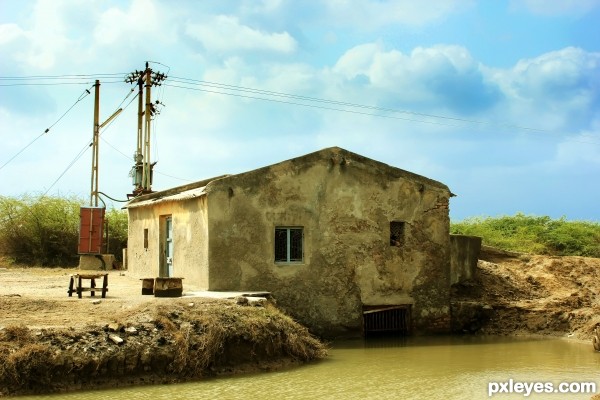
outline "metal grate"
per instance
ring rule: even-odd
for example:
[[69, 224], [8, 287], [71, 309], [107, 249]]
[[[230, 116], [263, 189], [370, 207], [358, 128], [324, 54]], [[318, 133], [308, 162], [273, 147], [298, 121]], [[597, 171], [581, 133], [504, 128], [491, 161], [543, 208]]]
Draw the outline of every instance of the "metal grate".
[[303, 262], [303, 228], [275, 228], [275, 262]]
[[393, 333], [408, 334], [410, 331], [410, 306], [406, 305], [401, 305], [399, 306], [391, 306], [371, 307], [367, 310], [363, 311], [363, 323], [365, 335], [376, 333]]

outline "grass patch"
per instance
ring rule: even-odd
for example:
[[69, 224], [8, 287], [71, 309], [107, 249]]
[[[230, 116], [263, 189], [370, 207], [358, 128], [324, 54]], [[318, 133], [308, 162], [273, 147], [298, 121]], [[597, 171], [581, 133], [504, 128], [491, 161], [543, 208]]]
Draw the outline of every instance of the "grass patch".
[[483, 237], [483, 244], [499, 248], [504, 250], [535, 254], [572, 256], [583, 256], [600, 258], [600, 223], [585, 221], [569, 221], [564, 218], [552, 219], [547, 216], [530, 216], [519, 213], [513, 216], [469, 218], [459, 222], [451, 223], [451, 233], [478, 236]]

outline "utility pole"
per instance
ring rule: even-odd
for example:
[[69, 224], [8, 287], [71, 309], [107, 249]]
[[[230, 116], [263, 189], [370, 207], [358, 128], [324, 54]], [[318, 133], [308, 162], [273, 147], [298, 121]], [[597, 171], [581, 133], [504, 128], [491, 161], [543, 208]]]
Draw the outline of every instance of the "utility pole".
[[92, 167], [91, 176], [90, 207], [98, 207], [99, 195], [99, 143], [100, 129], [107, 125], [109, 123], [122, 112], [122, 108], [120, 108], [101, 124], [99, 123], [100, 105], [100, 81], [96, 80], [94, 85], [95, 89], [94, 114], [92, 149]]
[[90, 203], [90, 207], [98, 207], [98, 174], [99, 152], [98, 144], [99, 140], [99, 107], [100, 85], [100, 81], [96, 79], [95, 84], [94, 120], [93, 125], [92, 156], [92, 165], [91, 184]]
[[[130, 171], [130, 175], [133, 179], [134, 190], [132, 194], [127, 196], [134, 197], [138, 195], [152, 192], [151, 185], [152, 185], [153, 167], [156, 164], [151, 162], [150, 152], [151, 136], [151, 122], [156, 110], [151, 98], [151, 90], [152, 86], [160, 86], [162, 81], [168, 77], [160, 72], [153, 72], [147, 61], [143, 71], [136, 71], [128, 75], [125, 81], [129, 83], [136, 83], [138, 86], [138, 112], [137, 145], [136, 151], [134, 154], [134, 165]], [[144, 106], [144, 89], [145, 91], [145, 109]]]

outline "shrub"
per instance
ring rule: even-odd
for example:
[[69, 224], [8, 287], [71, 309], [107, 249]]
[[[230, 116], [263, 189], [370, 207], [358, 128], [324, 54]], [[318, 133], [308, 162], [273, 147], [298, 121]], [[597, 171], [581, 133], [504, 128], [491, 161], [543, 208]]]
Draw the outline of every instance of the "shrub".
[[484, 244], [506, 250], [537, 254], [586, 256], [593, 257], [600, 257], [600, 224], [586, 221], [569, 221], [564, 218], [554, 220], [547, 216], [530, 216], [519, 213], [514, 216], [488, 217], [469, 218], [462, 221], [451, 224], [451, 233], [479, 236], [483, 238]]
[[112, 208], [106, 212], [106, 219], [108, 222], [108, 232], [107, 253], [114, 254], [117, 260], [122, 261], [122, 250], [127, 247], [128, 225], [128, 218], [126, 210]]
[[[63, 197], [23, 195], [17, 198], [0, 196], [0, 254], [10, 258], [17, 263], [30, 265], [53, 266], [73, 266], [78, 264], [78, 248], [80, 217], [80, 207], [85, 205], [85, 201], [76, 197]], [[109, 231], [108, 250], [120, 259], [127, 240], [127, 214], [122, 210], [111, 209], [106, 213]]]
[[80, 199], [25, 195], [19, 198], [0, 197], [0, 247], [4, 254], [14, 259], [18, 263], [48, 265], [72, 265], [76, 260], [79, 223], [79, 208], [82, 203]]

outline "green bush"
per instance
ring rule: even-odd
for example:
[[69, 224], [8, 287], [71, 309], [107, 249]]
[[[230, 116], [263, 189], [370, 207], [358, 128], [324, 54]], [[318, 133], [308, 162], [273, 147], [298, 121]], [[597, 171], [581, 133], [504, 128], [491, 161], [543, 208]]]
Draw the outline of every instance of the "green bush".
[[537, 254], [560, 255], [571, 255], [595, 257], [600, 257], [600, 223], [585, 221], [567, 221], [564, 217], [555, 221], [547, 216], [530, 216], [519, 213], [514, 216], [488, 217], [475, 217], [451, 224], [451, 233], [479, 236], [483, 238], [484, 244], [506, 250]]
[[107, 254], [114, 254], [117, 260], [122, 261], [122, 250], [127, 247], [128, 224], [128, 218], [126, 210], [116, 209], [112, 208], [106, 212], [106, 218], [108, 222], [108, 233]]
[[[79, 227], [80, 221], [80, 207], [85, 205], [85, 201], [76, 197], [63, 197], [23, 195], [17, 198], [0, 196], [0, 254], [11, 259], [16, 263], [30, 265], [53, 266], [76, 266], [79, 260], [78, 253]], [[109, 229], [109, 239], [108, 243], [109, 251], [115, 254], [120, 260], [127, 238], [127, 216], [124, 211], [112, 209], [107, 212], [107, 217]]]

